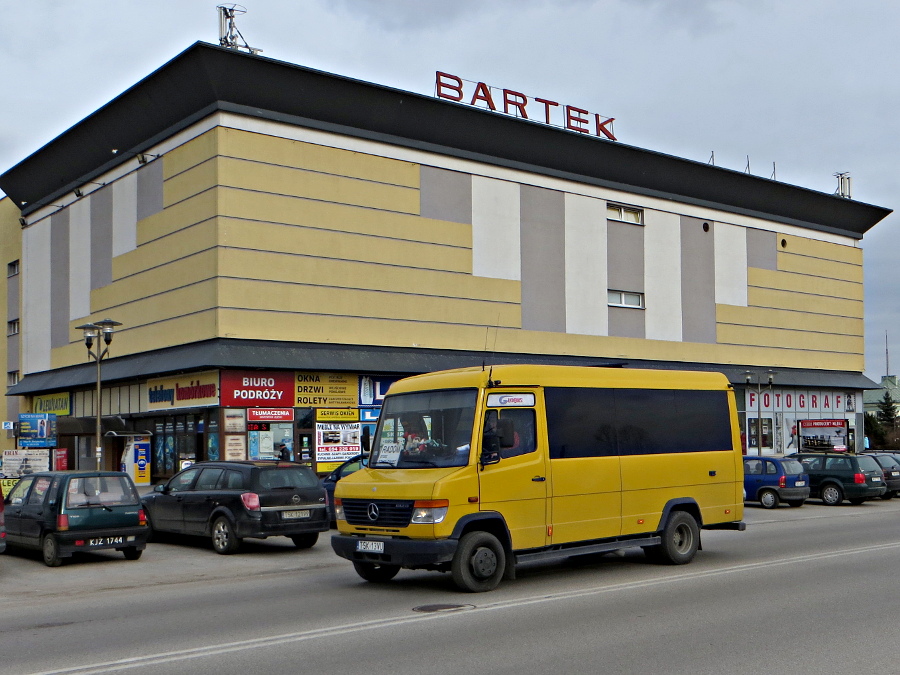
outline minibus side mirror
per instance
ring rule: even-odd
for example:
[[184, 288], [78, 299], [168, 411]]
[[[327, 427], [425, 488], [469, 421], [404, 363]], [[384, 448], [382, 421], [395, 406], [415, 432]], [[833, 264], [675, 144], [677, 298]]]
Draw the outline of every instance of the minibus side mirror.
[[362, 451], [364, 455], [370, 453], [371, 445], [371, 434], [369, 426], [364, 426], [362, 432], [362, 437], [361, 441], [362, 445]]
[[487, 446], [483, 448], [481, 453], [480, 462], [482, 466], [499, 463], [501, 459], [500, 452]]

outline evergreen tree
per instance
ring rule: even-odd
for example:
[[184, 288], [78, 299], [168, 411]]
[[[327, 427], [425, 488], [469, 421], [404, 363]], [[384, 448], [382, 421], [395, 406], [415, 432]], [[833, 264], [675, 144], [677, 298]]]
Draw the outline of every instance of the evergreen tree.
[[878, 404], [878, 410], [876, 414], [878, 420], [885, 429], [894, 429], [897, 414], [896, 405], [889, 392], [885, 391], [884, 396]]
[[875, 413], [865, 413], [864, 420], [864, 430], [865, 436], [869, 438], [871, 449], [884, 447], [886, 441], [886, 433], [884, 428]]

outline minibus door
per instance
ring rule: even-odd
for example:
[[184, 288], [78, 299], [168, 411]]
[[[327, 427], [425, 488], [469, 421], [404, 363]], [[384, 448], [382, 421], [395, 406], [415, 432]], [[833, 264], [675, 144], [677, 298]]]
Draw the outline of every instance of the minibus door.
[[488, 462], [481, 465], [479, 473], [480, 489], [480, 510], [495, 511], [503, 516], [512, 538], [512, 547], [516, 550], [541, 547], [548, 544], [547, 523], [549, 466], [546, 448], [537, 446], [534, 421], [535, 413], [533, 408], [487, 409], [485, 416], [481, 458]]

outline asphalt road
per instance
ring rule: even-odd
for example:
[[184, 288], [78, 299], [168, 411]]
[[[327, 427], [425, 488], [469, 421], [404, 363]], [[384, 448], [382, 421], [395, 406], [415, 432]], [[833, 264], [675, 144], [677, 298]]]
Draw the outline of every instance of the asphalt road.
[[349, 563], [334, 556], [325, 536], [312, 550], [296, 551], [285, 538], [249, 543], [235, 556], [218, 556], [207, 543], [181, 538], [152, 543], [140, 561], [129, 562], [116, 552], [88, 554], [57, 569], [45, 568], [37, 553], [0, 556], [0, 672], [9, 675], [24, 673], [329, 673], [389, 673], [397, 675], [443, 673], [663, 673], [667, 675], [742, 673], [900, 672], [895, 646], [900, 613], [895, 580], [900, 550], [900, 500], [828, 508], [812, 501], [802, 508], [746, 509], [747, 532], [703, 532], [703, 549], [691, 565], [676, 567], [649, 564], [639, 550], [559, 564], [525, 566], [516, 579], [487, 594], [456, 592], [447, 574], [402, 571], [391, 584], [375, 585], [360, 581]]

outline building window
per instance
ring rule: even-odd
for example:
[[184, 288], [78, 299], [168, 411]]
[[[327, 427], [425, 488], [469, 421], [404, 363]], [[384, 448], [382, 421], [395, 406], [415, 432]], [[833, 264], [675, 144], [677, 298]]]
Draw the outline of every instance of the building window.
[[7, 386], [10, 387], [18, 384], [19, 380], [19, 371], [9, 371], [7, 375]]
[[644, 294], [624, 291], [608, 290], [608, 306], [635, 308], [644, 308]]
[[8, 321], [7, 328], [7, 335], [11, 336], [15, 335], [19, 333], [19, 320]]
[[613, 220], [623, 221], [628, 223], [643, 224], [643, 210], [632, 208], [619, 205], [607, 204], [607, 218]]
[[15, 276], [19, 274], [19, 260], [16, 260], [8, 263], [7, 276], [10, 277]]

